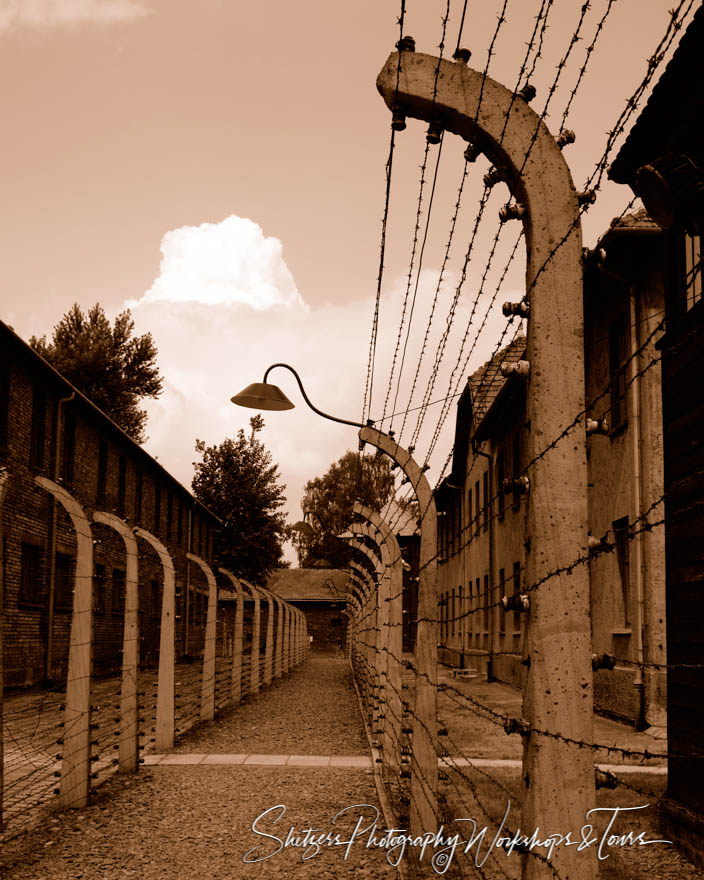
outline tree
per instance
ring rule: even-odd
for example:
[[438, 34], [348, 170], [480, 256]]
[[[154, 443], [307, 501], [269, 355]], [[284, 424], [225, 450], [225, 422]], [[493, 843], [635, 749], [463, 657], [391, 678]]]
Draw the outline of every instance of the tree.
[[196, 451], [202, 454], [202, 461], [194, 462], [196, 471], [192, 483], [193, 492], [198, 499], [223, 521], [215, 536], [214, 553], [216, 565], [231, 570], [234, 574], [263, 585], [271, 569], [284, 565], [280, 559], [285, 532], [285, 515], [277, 511], [285, 504], [284, 486], [277, 483], [280, 477], [277, 465], [272, 463], [271, 455], [256, 436], [265, 425], [261, 416], [256, 415], [250, 419], [251, 432], [248, 438], [240, 428], [236, 440], [227, 437], [220, 445], [207, 446], [202, 440], [196, 440]]
[[128, 309], [117, 316], [112, 327], [102, 308], [97, 302], [85, 315], [76, 302], [54, 328], [52, 342], [47, 344], [45, 336], [39, 338], [32, 336], [29, 345], [126, 432], [135, 442], [144, 443], [147, 414], [137, 406], [142, 397], [157, 398], [162, 390], [163, 382], [156, 365], [157, 351], [150, 332], [132, 339], [134, 324]]
[[318, 529], [314, 534], [300, 533], [292, 537], [301, 568], [322, 565], [340, 568], [346, 567], [350, 557], [350, 551], [345, 542], [333, 537], [347, 529], [354, 517], [353, 508], [355, 500], [377, 511], [389, 501], [394, 492], [394, 480], [389, 457], [372, 454], [361, 455], [349, 450], [337, 462], [332, 464], [325, 474], [306, 483], [301, 504], [303, 511], [310, 514], [311, 526]]

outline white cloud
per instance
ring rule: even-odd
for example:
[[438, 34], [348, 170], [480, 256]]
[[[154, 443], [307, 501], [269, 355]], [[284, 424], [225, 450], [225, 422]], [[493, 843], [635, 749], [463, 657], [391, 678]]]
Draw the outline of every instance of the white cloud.
[[[189, 487], [196, 437], [212, 445], [235, 435], [239, 427], [247, 430], [252, 411], [233, 406], [229, 398], [250, 383], [261, 380], [268, 365], [282, 361], [297, 368], [312, 404], [332, 415], [351, 420], [361, 419], [374, 297], [307, 308], [283, 259], [281, 242], [265, 237], [260, 227], [245, 218], [229, 217], [224, 222], [174, 230], [163, 236], [161, 274], [141, 300], [130, 303], [137, 333], [152, 332], [158, 349], [158, 362], [167, 384], [160, 399], [145, 403], [149, 414], [147, 450]], [[263, 413], [266, 425], [261, 438], [279, 466], [286, 487], [288, 517], [292, 522], [301, 517], [299, 504], [305, 482], [322, 473], [348, 449], [357, 448], [357, 429], [321, 419], [306, 407], [292, 374], [278, 367], [268, 379], [281, 387], [296, 405], [293, 411]], [[384, 297], [380, 313], [372, 417], [382, 415], [406, 282], [400, 278]], [[423, 271], [412, 333], [409, 341], [397, 409], [407, 407], [434, 289], [436, 273]], [[440, 296], [412, 406], [422, 401], [457, 279], [450, 276]], [[461, 301], [454, 323], [444, 366], [439, 371], [431, 400], [445, 396], [471, 307]], [[455, 406], [453, 401], [432, 461], [431, 481], [445, 460], [453, 443]], [[502, 320], [492, 316], [485, 339], [477, 348], [470, 367], [476, 369], [492, 352]], [[441, 410], [441, 403], [430, 407], [416, 446], [420, 458], [428, 446]], [[400, 443], [408, 445], [418, 414], [412, 412]], [[387, 409], [390, 414], [395, 391], [391, 392]], [[396, 418], [393, 426], [398, 432], [402, 419]]]
[[0, 0], [0, 32], [18, 26], [46, 27], [51, 26], [84, 23], [108, 23], [132, 19], [146, 14], [148, 10], [142, 0]]
[[161, 242], [162, 257], [159, 276], [141, 302], [199, 303], [210, 305], [247, 305], [259, 311], [277, 306], [300, 308], [304, 305], [291, 274], [282, 257], [282, 244], [278, 239], [264, 236], [262, 228], [250, 220], [232, 215], [221, 222], [182, 227], [166, 233]]

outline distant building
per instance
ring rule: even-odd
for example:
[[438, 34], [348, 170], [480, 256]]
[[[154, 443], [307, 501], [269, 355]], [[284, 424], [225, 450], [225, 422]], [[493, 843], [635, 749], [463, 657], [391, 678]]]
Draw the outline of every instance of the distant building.
[[[0, 464], [10, 475], [2, 513], [4, 660], [5, 686], [21, 686], [62, 679], [66, 673], [76, 550], [75, 531], [62, 506], [34, 482], [40, 474], [61, 485], [80, 503], [91, 522], [94, 510], [115, 513], [131, 526], [141, 526], [164, 542], [173, 559], [176, 575], [176, 626], [177, 656], [202, 654], [207, 603], [207, 584], [199, 566], [185, 559], [189, 551], [211, 562], [213, 533], [219, 522], [180, 483], [8, 327], [0, 321]], [[115, 672], [121, 668], [126, 563], [124, 543], [112, 528], [92, 523], [94, 543], [93, 614], [94, 641], [93, 663], [96, 674]], [[155, 664], [158, 658], [163, 569], [154, 551], [140, 541], [140, 656], [142, 665]]]
[[[601, 431], [587, 435], [589, 532], [596, 551], [589, 564], [593, 653], [614, 655], [616, 668], [594, 672], [594, 704], [599, 711], [641, 726], [665, 724], [665, 676], [654, 664], [665, 664], [664, 545], [662, 530], [632, 532], [647, 511], [654, 522], [662, 510], [662, 437], [661, 378], [656, 348], [664, 307], [661, 229], [642, 211], [617, 221], [603, 236], [585, 271], [584, 314], [586, 416], [594, 421]], [[520, 478], [526, 466], [526, 382], [518, 373], [502, 376], [501, 363], [517, 363], [524, 356], [525, 340], [520, 336], [471, 377], [459, 402], [452, 471], [436, 492], [439, 519], [441, 659], [452, 664], [487, 668], [492, 677], [521, 687], [525, 671], [522, 664], [523, 614], [501, 608], [501, 596], [521, 593], [526, 553], [530, 538], [526, 499], [519, 484], [506, 494], [503, 481]]]
[[667, 643], [668, 790], [660, 804], [669, 834], [685, 847], [690, 857], [704, 865], [704, 750], [701, 745], [704, 722], [704, 429], [704, 301], [702, 283], [701, 237], [704, 231], [704, 144], [701, 121], [704, 108], [704, 80], [701, 55], [704, 42], [704, 9], [701, 5], [609, 171], [611, 179], [629, 185], [665, 230], [661, 267], [665, 277], [666, 333], [661, 341], [663, 390]]
[[347, 634], [347, 592], [348, 574], [338, 569], [302, 568], [276, 569], [270, 576], [266, 588], [302, 611], [306, 618], [308, 633], [312, 637], [311, 650], [317, 652], [335, 652], [338, 646], [345, 647]]

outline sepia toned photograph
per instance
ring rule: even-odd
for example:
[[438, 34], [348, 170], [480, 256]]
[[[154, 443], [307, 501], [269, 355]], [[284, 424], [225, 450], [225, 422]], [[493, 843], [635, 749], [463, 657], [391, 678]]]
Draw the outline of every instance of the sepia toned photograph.
[[525, 880], [704, 880], [704, 315], [701, 238], [704, 227], [704, 9], [700, 0], [265, 0], [0, 0], [0, 104], [3, 115], [0, 328], [0, 876], [13, 880], [256, 880], [270, 877]]

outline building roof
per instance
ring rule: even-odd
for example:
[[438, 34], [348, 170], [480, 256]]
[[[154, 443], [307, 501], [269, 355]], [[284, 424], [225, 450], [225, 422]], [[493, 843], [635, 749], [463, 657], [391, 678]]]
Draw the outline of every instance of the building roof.
[[506, 379], [502, 374], [500, 368], [503, 362], [514, 363], [521, 360], [525, 352], [526, 346], [526, 338], [520, 335], [497, 353], [488, 361], [471, 375], [468, 381], [472, 400], [472, 415], [475, 431], [491, 408], [499, 393], [506, 383]]
[[62, 389], [75, 395], [74, 402], [86, 409], [94, 420], [108, 433], [113, 435], [122, 446], [130, 450], [130, 453], [147, 461], [152, 469], [160, 472], [164, 477], [192, 499], [194, 504], [219, 523], [219, 518], [203, 504], [181, 483], [141, 446], [137, 443], [105, 413], [71, 383], [14, 331], [14, 329], [0, 320], [0, 350], [8, 352], [14, 349], [17, 355], [43, 374], [47, 382], [53, 382]]
[[418, 510], [413, 506], [403, 508], [395, 498], [391, 498], [389, 502], [381, 509], [380, 514], [382, 518], [390, 525], [394, 535], [401, 537], [410, 537], [420, 533], [418, 525]]
[[266, 587], [283, 599], [290, 601], [345, 601], [349, 577], [348, 573], [338, 569], [290, 568], [288, 569], [275, 569], [269, 577]]
[[697, 138], [698, 125], [695, 120], [701, 117], [704, 106], [704, 78], [701, 73], [701, 55], [704, 42], [704, 7], [700, 5], [683, 35], [673, 56], [657, 82], [645, 106], [608, 171], [608, 177], [619, 183], [633, 183], [637, 169], [683, 138], [687, 140], [689, 147], [695, 147], [697, 139], [701, 150], [701, 138]]

